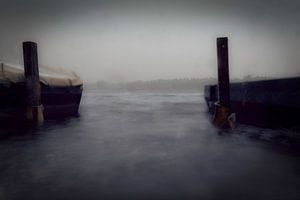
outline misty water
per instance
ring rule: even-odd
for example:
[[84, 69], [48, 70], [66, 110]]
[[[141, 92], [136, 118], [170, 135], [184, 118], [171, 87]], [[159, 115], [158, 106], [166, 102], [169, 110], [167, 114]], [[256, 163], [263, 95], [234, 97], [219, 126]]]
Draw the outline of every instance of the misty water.
[[[11, 129], [12, 136], [0, 140], [0, 199], [184, 199], [300, 199], [300, 153], [291, 146], [296, 146], [291, 139], [281, 135], [296, 134], [288, 130], [270, 130], [241, 125], [235, 130], [220, 131], [211, 125], [209, 116], [206, 111], [206, 107], [202, 94], [194, 93], [104, 93], [96, 91], [86, 91], [83, 96], [80, 111], [80, 116], [64, 120], [49, 121], [38, 130], [25, 130], [15, 127]], [[274, 135], [278, 136], [274, 141]]]

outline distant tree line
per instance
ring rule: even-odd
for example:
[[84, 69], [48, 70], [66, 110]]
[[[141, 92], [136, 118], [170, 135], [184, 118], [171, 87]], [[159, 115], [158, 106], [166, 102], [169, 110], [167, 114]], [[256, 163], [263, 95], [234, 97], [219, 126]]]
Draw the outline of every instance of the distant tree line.
[[191, 79], [186, 78], [184, 79], [172, 79], [166, 80], [162, 79], [147, 81], [141, 81], [123, 82], [115, 83], [104, 81], [98, 81], [95, 83], [89, 83], [85, 84], [85, 88], [88, 89], [94, 89], [106, 91], [112, 91], [110, 90], [117, 91], [158, 91], [156, 92], [163, 91], [198, 91], [202, 91], [204, 85], [208, 84], [212, 84], [216, 83], [216, 79], [211, 78], [199, 79], [195, 78], [191, 78]]
[[[104, 91], [146, 91], [161, 92], [165, 91], [174, 92], [178, 91], [187, 92], [196, 92], [203, 91], [204, 86], [210, 84], [216, 84], [218, 79], [212, 78], [185, 78], [181, 79], [160, 79], [148, 81], [141, 81], [123, 82], [115, 83], [104, 81], [98, 81], [95, 83], [85, 83], [85, 89], [99, 90]], [[231, 82], [247, 81], [256, 80], [267, 79], [267, 77], [252, 77], [248, 75], [241, 79], [231, 79]]]

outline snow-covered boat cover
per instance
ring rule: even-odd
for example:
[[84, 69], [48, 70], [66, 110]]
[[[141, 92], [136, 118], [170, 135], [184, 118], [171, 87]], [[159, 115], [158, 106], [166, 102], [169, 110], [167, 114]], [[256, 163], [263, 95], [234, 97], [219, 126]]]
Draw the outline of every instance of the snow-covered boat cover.
[[[43, 84], [50, 86], [64, 87], [67, 86], [79, 86], [83, 84], [79, 76], [77, 76], [74, 72], [67, 70], [55, 67], [51, 67], [40, 65], [39, 66], [39, 74], [40, 82]], [[0, 62], [0, 82], [9, 82], [13, 83], [24, 82], [25, 80], [24, 72], [24, 68], [25, 67], [16, 65], [8, 64]]]

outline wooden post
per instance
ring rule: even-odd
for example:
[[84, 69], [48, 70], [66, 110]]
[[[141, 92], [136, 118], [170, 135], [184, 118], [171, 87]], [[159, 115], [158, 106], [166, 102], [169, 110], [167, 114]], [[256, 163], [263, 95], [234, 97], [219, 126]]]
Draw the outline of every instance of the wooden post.
[[27, 104], [27, 109], [26, 116], [28, 120], [35, 122], [40, 125], [44, 120], [43, 113], [43, 107], [41, 104], [41, 89], [39, 77], [38, 63], [37, 48], [37, 44], [33, 42], [23, 42], [23, 52], [24, 64], [24, 68], [26, 83], [26, 88], [27, 98], [26, 96]]
[[218, 83], [219, 99], [219, 103], [223, 106], [230, 108], [230, 99], [229, 80], [229, 71], [228, 52], [228, 40], [227, 36], [222, 38], [217, 38], [217, 47], [218, 67]]
[[213, 122], [214, 122], [215, 125], [219, 127], [223, 127], [228, 122], [228, 118], [230, 114], [230, 95], [229, 76], [229, 72], [228, 51], [228, 39], [227, 37], [223, 37], [221, 38], [217, 38], [217, 47], [218, 69], [218, 103], [216, 104], [216, 108]]

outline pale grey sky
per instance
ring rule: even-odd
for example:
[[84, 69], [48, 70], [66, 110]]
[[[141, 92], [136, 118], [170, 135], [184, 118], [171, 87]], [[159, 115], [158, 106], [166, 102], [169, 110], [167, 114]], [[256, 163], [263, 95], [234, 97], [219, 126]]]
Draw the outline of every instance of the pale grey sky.
[[230, 49], [230, 77], [242, 77], [246, 75], [277, 76], [294, 76], [300, 74], [300, 55], [299, 51], [300, 39], [300, 1], [295, 0], [259, 1], [234, 0], [224, 1], [177, 0], [145, 1], [140, 0], [106, 1], [87, 0], [81, 1], [53, 0], [49, 1], [37, 0], [0, 0], [1, 4], [0, 19], [0, 60], [12, 63], [22, 63], [22, 41], [29, 40], [38, 42], [39, 52], [39, 62], [43, 64], [64, 67], [76, 71], [84, 81], [94, 81], [101, 80], [120, 81], [180, 78], [193, 78], [212, 77], [216, 76], [216, 48], [215, 39], [219, 36], [228, 36]]

